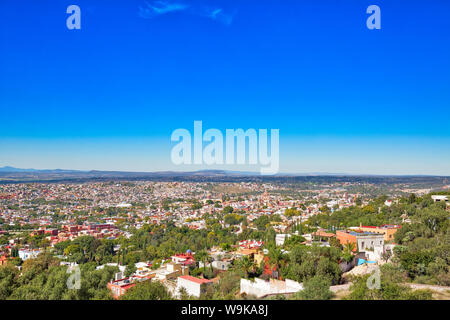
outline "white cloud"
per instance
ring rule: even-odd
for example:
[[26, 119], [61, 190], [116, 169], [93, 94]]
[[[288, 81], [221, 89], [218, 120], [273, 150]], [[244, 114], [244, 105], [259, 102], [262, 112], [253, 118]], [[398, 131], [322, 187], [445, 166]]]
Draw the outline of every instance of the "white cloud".
[[159, 1], [147, 1], [144, 7], [139, 6], [139, 16], [146, 19], [151, 19], [158, 16], [172, 12], [183, 12], [189, 14], [208, 18], [226, 25], [230, 25], [232, 22], [234, 14], [225, 13], [222, 8], [203, 6], [205, 5], [192, 5], [181, 2], [173, 1], [169, 0], [165, 1], [157, 0]]

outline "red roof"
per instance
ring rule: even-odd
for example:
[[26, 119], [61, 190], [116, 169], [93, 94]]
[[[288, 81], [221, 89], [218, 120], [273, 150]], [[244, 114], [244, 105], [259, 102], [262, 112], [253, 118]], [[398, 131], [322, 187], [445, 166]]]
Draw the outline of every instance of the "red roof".
[[214, 282], [211, 280], [198, 278], [188, 275], [183, 275], [185, 276], [180, 276], [180, 278], [190, 281], [200, 284]]

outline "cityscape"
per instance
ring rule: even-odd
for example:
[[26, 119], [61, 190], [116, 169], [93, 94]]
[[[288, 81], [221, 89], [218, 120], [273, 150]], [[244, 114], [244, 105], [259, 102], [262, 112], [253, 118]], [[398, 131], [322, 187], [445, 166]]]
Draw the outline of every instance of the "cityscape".
[[318, 317], [405, 317], [426, 305], [447, 307], [450, 299], [450, 58], [450, 1], [438, 0], [263, 0], [0, 0], [0, 304], [15, 317], [46, 315], [56, 317], [97, 315], [101, 318], [161, 317], [165, 319], [248, 318], [272, 319], [307, 316], [308, 311]]
[[170, 299], [193, 300], [272, 300], [333, 299], [338, 300], [397, 299], [412, 300], [449, 299], [449, 238], [450, 186], [446, 177], [349, 177], [333, 176], [278, 177], [276, 181], [262, 181], [260, 176], [248, 176], [245, 182], [233, 182], [236, 177], [223, 175], [224, 182], [203, 173], [193, 183], [192, 178], [176, 176], [155, 181], [126, 180], [110, 178], [106, 181], [64, 182], [47, 182], [7, 183], [0, 185], [0, 229], [1, 299], [82, 299], [165, 300]]

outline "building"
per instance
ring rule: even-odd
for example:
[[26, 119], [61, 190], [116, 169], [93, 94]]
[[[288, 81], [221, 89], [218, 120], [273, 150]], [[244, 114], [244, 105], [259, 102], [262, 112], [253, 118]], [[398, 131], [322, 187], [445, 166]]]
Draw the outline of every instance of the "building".
[[239, 248], [235, 253], [236, 256], [240, 258], [246, 256], [251, 260], [252, 260], [258, 265], [260, 264], [264, 257], [264, 255], [263, 251], [258, 248], [254, 248], [250, 249], [239, 247]]
[[39, 249], [19, 249], [18, 256], [19, 254], [20, 259], [22, 259], [24, 261], [31, 258], [35, 258], [39, 255], [40, 251]]
[[323, 230], [318, 230], [315, 232], [311, 233], [311, 237], [312, 241], [317, 241], [321, 242], [323, 241], [327, 242], [332, 238], [336, 237], [336, 235], [332, 233], [329, 233]]
[[363, 231], [364, 232], [371, 232], [381, 234], [385, 235], [384, 236], [384, 241], [392, 241], [394, 240], [394, 236], [398, 229], [399, 229], [403, 226], [399, 225], [389, 225], [387, 224], [379, 226], [380, 227], [374, 226], [362, 226], [360, 223], [360, 226], [355, 228], [350, 228], [350, 229]]
[[240, 294], [255, 295], [258, 299], [269, 295], [286, 294], [292, 294], [304, 289], [303, 288], [303, 284], [287, 279], [284, 281], [273, 279], [266, 281], [262, 279], [256, 278], [253, 281], [242, 278], [240, 282]]
[[444, 202], [449, 203], [449, 196], [445, 195], [432, 195], [431, 197], [434, 202]]
[[173, 280], [177, 279], [178, 276], [185, 275], [189, 274], [189, 267], [183, 265], [178, 263], [167, 263], [166, 265], [152, 272], [155, 274], [155, 279], [162, 281], [165, 280]]
[[116, 280], [112, 281], [111, 281], [107, 284], [107, 288], [112, 292], [114, 299], [118, 299], [123, 295], [131, 288], [135, 286], [138, 282], [148, 281], [156, 275], [152, 274], [144, 276], [134, 276], [123, 278], [120, 277], [124, 273], [120, 272], [116, 274]]
[[257, 249], [261, 247], [264, 243], [262, 241], [252, 240], [243, 240], [245, 241], [240, 241], [239, 244], [240, 248], [245, 249]]
[[219, 270], [228, 270], [228, 269], [231, 264], [231, 262], [230, 261], [222, 260], [216, 260], [212, 262], [212, 267]]
[[275, 241], [276, 245], [279, 246], [283, 246], [285, 241], [292, 235], [290, 234], [276, 234]]
[[173, 263], [177, 264], [181, 264], [185, 266], [187, 266], [195, 264], [195, 259], [190, 250], [189, 249], [186, 253], [182, 254], [177, 254], [172, 256], [171, 259]]
[[342, 245], [349, 243], [354, 243], [355, 245], [354, 251], [360, 252], [373, 251], [378, 247], [384, 248], [384, 234], [375, 233], [373, 232], [346, 230], [336, 230], [336, 236], [339, 241]]
[[177, 284], [177, 292], [180, 292], [181, 288], [184, 288], [189, 295], [197, 297], [200, 297], [201, 294], [205, 292], [208, 287], [208, 286], [213, 284], [213, 280], [203, 279], [197, 278], [189, 275], [186, 275], [178, 277]]

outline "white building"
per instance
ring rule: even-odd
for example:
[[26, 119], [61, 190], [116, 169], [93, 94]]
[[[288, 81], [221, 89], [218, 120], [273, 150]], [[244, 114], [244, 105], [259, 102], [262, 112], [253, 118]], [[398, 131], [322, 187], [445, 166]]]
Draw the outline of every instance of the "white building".
[[357, 247], [360, 252], [372, 251], [377, 247], [385, 248], [384, 247], [384, 234], [368, 233], [366, 232], [356, 236], [357, 243]]
[[118, 267], [120, 272], [125, 272], [126, 266], [119, 265], [118, 263], [107, 263], [103, 265], [101, 265], [96, 267], [96, 270], [100, 270], [104, 268], [105, 266], [114, 267]]
[[223, 270], [228, 270], [229, 265], [232, 263], [228, 261], [217, 260], [212, 262], [212, 267], [216, 269]]
[[39, 254], [41, 251], [38, 249], [19, 249], [19, 252], [18, 252], [20, 259], [22, 259], [24, 261], [31, 258], [36, 258]]
[[189, 275], [186, 275], [178, 277], [177, 284], [177, 290], [175, 290], [179, 293], [181, 288], [184, 288], [189, 295], [197, 297], [200, 297], [201, 294], [205, 292], [208, 286], [213, 284], [213, 280], [203, 279], [197, 278]]
[[434, 202], [447, 202], [448, 204], [449, 200], [448, 196], [444, 195], [432, 195], [431, 197]]
[[303, 289], [303, 284], [292, 280], [287, 279], [284, 281], [273, 279], [266, 281], [262, 279], [256, 278], [253, 281], [242, 278], [240, 284], [240, 294], [245, 293], [249, 295], [254, 295], [259, 298], [269, 295], [282, 294], [290, 294], [295, 293]]
[[277, 234], [275, 238], [276, 245], [278, 246], [282, 246], [286, 240], [288, 238], [292, 235], [289, 234]]
[[186, 266], [182, 266], [181, 264], [171, 263], [166, 263], [168, 264], [162, 266], [158, 269], [150, 273], [155, 273], [155, 279], [162, 281], [165, 280], [174, 280], [179, 276], [187, 275], [190, 269]]

